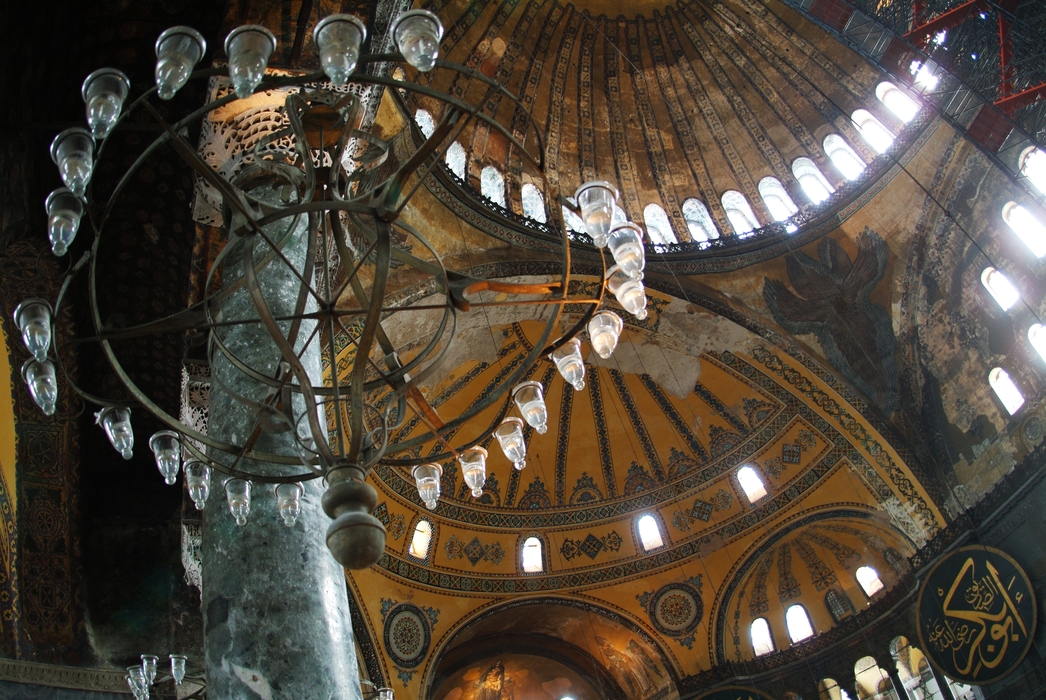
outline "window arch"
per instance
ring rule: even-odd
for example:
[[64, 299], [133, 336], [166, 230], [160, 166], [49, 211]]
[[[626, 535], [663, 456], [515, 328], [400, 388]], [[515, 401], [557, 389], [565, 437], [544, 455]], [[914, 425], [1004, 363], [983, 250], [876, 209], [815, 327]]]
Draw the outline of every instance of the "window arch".
[[773, 177], [765, 177], [758, 183], [758, 190], [760, 195], [775, 221], [784, 221], [797, 212], [798, 208], [780, 181]]
[[[568, 230], [579, 233], [588, 233], [583, 221], [579, 215], [565, 205], [561, 205], [562, 214]], [[570, 203], [576, 207], [577, 203], [575, 198], [571, 196], [566, 198]]]
[[653, 244], [664, 244], [677, 243], [678, 241], [672, 228], [671, 223], [666, 213], [659, 205], [651, 203], [644, 208], [644, 222], [646, 226], [648, 239]]
[[744, 237], [760, 225], [746, 198], [741, 192], [734, 190], [728, 190], [721, 196], [721, 203], [736, 235]]
[[465, 176], [467, 154], [464, 148], [455, 140], [449, 147], [445, 155], [445, 161], [450, 170], [460, 179], [464, 180]]
[[526, 217], [541, 223], [547, 223], [547, 218], [544, 200], [538, 187], [531, 183], [527, 183], [522, 186], [521, 193], [523, 212]]
[[764, 482], [754, 467], [750, 465], [746, 465], [739, 468], [736, 475], [738, 482], [741, 486], [749, 502], [754, 503], [768, 495]]
[[1033, 146], [1026, 149], [1022, 154], [1020, 160], [1020, 169], [1021, 175], [1025, 176], [1039, 192], [1046, 193], [1046, 152], [1039, 148]]
[[412, 557], [419, 560], [426, 561], [430, 558], [435, 532], [432, 521], [426, 518], [420, 518], [416, 521], [408, 547], [408, 554]]
[[1036, 257], [1042, 258], [1046, 253], [1046, 226], [1025, 207], [1015, 202], [1009, 202], [1002, 210], [1003, 220], [1028, 247]]
[[830, 588], [825, 596], [825, 604], [834, 622], [838, 622], [845, 617], [855, 612], [852, 602], [845, 593], [835, 588]]
[[664, 547], [665, 541], [662, 531], [661, 523], [657, 517], [650, 513], [647, 513], [640, 516], [636, 522], [636, 532], [641, 546], [644, 552], [649, 552]]
[[786, 625], [791, 642], [795, 644], [815, 636], [815, 632], [806, 609], [800, 604], [793, 604], [787, 609], [785, 617], [786, 621]]
[[414, 114], [414, 120], [423, 134], [427, 138], [429, 137], [434, 133], [435, 123], [431, 113], [423, 109], [418, 109]]
[[682, 214], [687, 223], [688, 229], [692, 239], [698, 242], [703, 242], [719, 238], [719, 232], [705, 204], [696, 198], [687, 198], [682, 205]]
[[982, 271], [981, 280], [982, 284], [989, 292], [1003, 311], [1007, 311], [1015, 305], [1020, 298], [1019, 292], [1008, 278], [1001, 272], [995, 268], [989, 266]]
[[858, 582], [866, 595], [870, 598], [885, 588], [875, 569], [869, 566], [862, 566], [857, 569], [855, 576]]
[[520, 549], [520, 560], [523, 573], [539, 573], [544, 572], [545, 568], [544, 553], [544, 544], [541, 538], [534, 535], [525, 538]]
[[824, 139], [823, 146], [826, 154], [835, 166], [847, 180], [855, 180], [865, 169], [865, 163], [845, 140], [837, 134], [830, 134]]
[[855, 681], [859, 698], [878, 698], [897, 697], [897, 690], [894, 686], [887, 672], [879, 666], [874, 658], [869, 655], [858, 660], [854, 666]]
[[906, 123], [912, 120], [920, 110], [920, 105], [894, 84], [890, 82], [881, 82], [876, 89], [876, 96], [893, 114]]
[[1024, 399], [1022, 394], [1006, 370], [1000, 367], [995, 367], [989, 374], [988, 380], [991, 387], [1010, 415], [1015, 414], [1023, 405]]
[[894, 135], [877, 119], [869, 111], [862, 109], [858, 109], [852, 115], [852, 119], [865, 141], [878, 153], [884, 153], [893, 143], [895, 139]]
[[801, 157], [792, 162], [792, 173], [812, 203], [818, 204], [824, 201], [833, 193], [834, 189], [821, 172], [812, 159], [805, 157]]
[[504, 208], [506, 205], [504, 180], [502, 174], [494, 166], [485, 166], [481, 172], [481, 194], [486, 198]]
[[750, 628], [750, 637], [755, 656], [762, 656], [774, 652], [775, 648], [769, 624], [765, 618], [759, 617], [752, 621]]
[[839, 686], [838, 682], [831, 678], [823, 678], [819, 684], [819, 700], [851, 700], [851, 697], [843, 687]]

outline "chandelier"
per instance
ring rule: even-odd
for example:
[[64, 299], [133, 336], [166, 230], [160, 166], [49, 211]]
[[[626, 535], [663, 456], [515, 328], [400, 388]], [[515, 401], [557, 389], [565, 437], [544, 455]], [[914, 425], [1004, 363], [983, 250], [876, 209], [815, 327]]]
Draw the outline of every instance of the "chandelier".
[[[518, 100], [481, 72], [438, 59], [443, 26], [430, 11], [414, 10], [401, 14], [390, 29], [399, 53], [360, 55], [367, 28], [358, 18], [340, 13], [323, 19], [314, 31], [322, 71], [291, 75], [266, 72], [277, 39], [258, 24], [236, 28], [225, 39], [228, 67], [195, 69], [206, 49], [204, 37], [189, 27], [168, 28], [156, 41], [156, 85], [129, 102], [130, 81], [122, 71], [106, 67], [90, 74], [83, 85], [88, 128], [69, 128], [56, 136], [50, 150], [65, 185], [47, 196], [48, 234], [55, 256], [76, 253], [54, 302], [28, 298], [13, 313], [29, 354], [21, 372], [35, 401], [47, 416], [55, 412], [59, 392], [58, 373], [79, 399], [101, 407], [95, 416], [114, 448], [129, 460], [134, 449], [131, 410], [145, 410], [166, 427], [147, 441], [166, 483], [175, 484], [180, 470], [195, 506], [204, 509], [217, 473], [236, 524], [247, 523], [253, 486], [265, 483], [275, 489], [280, 517], [291, 526], [298, 516], [304, 481], [323, 477], [327, 485], [322, 507], [332, 519], [326, 542], [340, 564], [359, 569], [377, 562], [384, 550], [385, 531], [374, 515], [376, 491], [364, 481], [376, 463], [411, 469], [422, 503], [434, 510], [440, 497], [441, 461], [458, 460], [473, 497], [482, 495], [488, 454], [480, 444], [493, 435], [516, 470], [525, 468], [524, 424], [543, 434], [548, 420], [540, 382], [525, 380], [539, 362], [551, 360], [576, 391], [584, 389], [583, 335], [602, 359], [613, 353], [624, 324], [608, 300], [640, 319], [646, 317], [644, 231], [624, 218], [614, 186], [604, 181], [587, 182], [575, 191], [576, 205], [560, 195], [546, 178], [541, 131], [531, 119], [523, 138], [491, 117], [494, 100]], [[551, 206], [559, 233], [558, 272], [547, 282], [515, 283], [449, 268], [428, 235], [401, 218], [404, 208], [445, 156], [446, 149], [469, 125], [501, 133], [545, 187], [545, 202], [567, 206], [582, 217], [588, 236], [568, 233], [559, 206]], [[162, 147], [172, 150], [221, 196], [227, 241], [211, 263], [201, 300], [183, 311], [128, 328], [108, 325], [98, 295], [99, 269], [112, 262], [98, 252], [127, 181]], [[458, 315], [497, 305], [530, 308], [543, 329], [533, 348], [498, 388], [455, 417], [441, 416], [422, 391], [423, 382], [441, 377], [442, 363], [455, 339]], [[213, 381], [234, 399], [227, 410], [243, 417], [250, 429], [221, 437], [179, 421], [142, 390], [119, 356], [120, 341], [173, 333], [205, 341]], [[260, 89], [284, 95], [283, 126], [254, 145], [252, 165], [233, 176], [220, 173], [186, 140], [187, 127]], [[412, 131], [411, 155], [389, 175], [384, 164], [391, 144], [360, 128], [365, 104], [346, 87], [349, 83], [389, 90], [404, 110], [404, 94], [441, 102], [440, 119], [427, 139]], [[92, 181], [96, 162], [106, 157], [107, 138], [132, 114], [155, 121], [159, 132], [116, 183], [97, 188]], [[96, 343], [119, 381], [126, 400], [102, 398], [74, 382], [67, 368], [75, 345]], [[602, 248], [602, 282], [592, 294], [571, 294], [571, 246], [580, 244]], [[191, 78], [220, 81], [210, 102], [175, 121], [163, 118], [157, 100], [170, 100]], [[86, 333], [56, 326], [55, 315], [68, 300], [71, 279], [86, 275], [91, 328]], [[387, 328], [390, 316], [416, 313], [437, 314], [433, 338], [406, 344]], [[395, 268], [404, 266], [436, 291], [421, 302], [397, 302], [389, 291]], [[452, 71], [482, 88], [472, 103], [416, 79], [431, 71]], [[423, 434], [406, 437], [396, 432], [411, 416], [425, 426]], [[355, 349], [347, 368], [335, 361], [340, 341]], [[440, 447], [426, 457], [410, 457], [411, 448], [434, 441]], [[382, 67], [405, 62], [403, 78], [392, 79]], [[573, 323], [565, 333], [558, 332], [570, 304]], [[413, 247], [393, 245], [393, 234], [410, 239]], [[74, 246], [79, 230], [87, 228], [91, 239]]]

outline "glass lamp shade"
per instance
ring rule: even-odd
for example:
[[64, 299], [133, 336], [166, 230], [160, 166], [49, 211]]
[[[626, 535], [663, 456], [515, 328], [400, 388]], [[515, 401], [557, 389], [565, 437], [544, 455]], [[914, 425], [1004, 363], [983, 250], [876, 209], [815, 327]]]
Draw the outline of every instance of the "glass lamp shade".
[[127, 667], [127, 681], [136, 700], [147, 698], [149, 685], [140, 665]]
[[93, 174], [94, 141], [89, 130], [79, 127], [74, 127], [59, 133], [53, 141], [50, 150], [52, 159], [58, 167], [63, 183], [76, 195], [82, 197]]
[[473, 497], [478, 498], [483, 495], [483, 489], [486, 479], [486, 461], [488, 454], [487, 450], [481, 447], [473, 447], [462, 451], [458, 458], [459, 463], [461, 467], [464, 480], [470, 488]]
[[601, 358], [606, 359], [610, 357], [617, 346], [620, 334], [623, 328], [623, 323], [619, 316], [611, 311], [605, 310], [597, 313], [590, 320], [587, 327], [591, 346]]
[[152, 436], [149, 441], [149, 446], [154, 454], [158, 469], [163, 476], [166, 484], [171, 485], [176, 483], [181, 464], [181, 444], [178, 434], [173, 431], [159, 431]]
[[618, 196], [618, 191], [613, 185], [605, 181], [590, 181], [581, 185], [575, 193], [575, 197], [581, 210], [581, 215], [587, 231], [596, 246], [602, 248], [607, 244], [607, 239], [610, 229]]
[[88, 75], [82, 86], [82, 94], [86, 107], [87, 123], [95, 139], [105, 139], [118, 120], [130, 88], [129, 78], [121, 71], [111, 68], [102, 68]]
[[356, 67], [361, 46], [367, 35], [365, 24], [357, 17], [347, 14], [334, 14], [325, 18], [318, 23], [314, 31], [314, 38], [319, 50], [321, 66], [334, 85], [338, 86], [345, 85]]
[[83, 203], [70, 189], [62, 187], [52, 191], [44, 202], [48, 217], [48, 234], [53, 253], [61, 258], [66, 253], [77, 233], [83, 213]]
[[29, 359], [22, 367], [22, 376], [28, 387], [34, 401], [45, 415], [52, 416], [55, 412], [58, 393], [56, 374], [54, 364], [49, 360], [39, 361], [35, 359]]
[[175, 654], [170, 655], [171, 674], [176, 685], [180, 685], [183, 681], [186, 673], [186, 666], [187, 658], [185, 655]]
[[439, 55], [439, 45], [444, 29], [438, 17], [430, 11], [418, 9], [405, 12], [398, 16], [392, 28], [397, 47], [408, 64], [423, 72], [429, 71], [434, 67]]
[[251, 482], [243, 479], [235, 478], [228, 478], [224, 485], [229, 510], [238, 526], [245, 525], [250, 512], [251, 498]]
[[581, 342], [576, 338], [572, 338], [551, 353], [551, 357], [562, 377], [578, 391], [584, 390], [585, 385], [585, 367], [581, 352]]
[[152, 685], [156, 679], [157, 671], [158, 657], [154, 655], [141, 655], [142, 666], [142, 671], [148, 685]]
[[630, 222], [614, 226], [607, 237], [607, 244], [618, 267], [632, 278], [638, 280], [643, 280], [643, 270], [645, 266], [645, 253], [642, 229]]
[[522, 470], [525, 466], [526, 447], [523, 429], [523, 420], [516, 417], [506, 417], [494, 432], [494, 435], [498, 441], [506, 457], [513, 462], [515, 470]]
[[645, 288], [641, 281], [633, 279], [616, 265], [607, 270], [607, 284], [609, 289], [623, 308], [639, 320], [643, 320], [647, 317]]
[[158, 96], [164, 100], [170, 100], [186, 83], [194, 67], [201, 59], [206, 50], [206, 41], [198, 31], [186, 26], [176, 26], [165, 30], [159, 37], [155, 46], [157, 61], [155, 69], [155, 76]]
[[547, 410], [543, 398], [543, 390], [541, 384], [536, 381], [528, 381], [520, 384], [513, 388], [512, 393], [513, 399], [524, 420], [540, 434], [547, 433]]
[[13, 314], [14, 321], [22, 336], [23, 344], [38, 362], [43, 362], [47, 357], [51, 342], [51, 331], [52, 313], [50, 305], [44, 299], [32, 298], [24, 301], [17, 306]]
[[133, 454], [134, 436], [130, 418], [131, 414], [129, 408], [119, 407], [105, 407], [96, 414], [96, 424], [101, 425], [112, 445], [122, 456], [126, 460], [132, 459]]
[[211, 471], [207, 464], [198, 460], [193, 460], [186, 463], [184, 468], [186, 486], [189, 494], [197, 510], [203, 510], [209, 495]]
[[276, 486], [275, 490], [277, 498], [277, 505], [279, 513], [287, 527], [291, 527], [295, 524], [300, 513], [301, 507], [300, 500], [303, 493], [303, 487], [297, 483], [290, 483], [286, 484], [280, 484]]
[[231, 31], [225, 40], [225, 50], [229, 60], [229, 73], [236, 95], [242, 99], [250, 97], [263, 79], [268, 62], [277, 45], [276, 37], [265, 27], [258, 25], [245, 25]]
[[385, 687], [377, 689], [377, 700], [394, 700], [394, 691], [390, 688]]
[[424, 464], [413, 467], [412, 473], [421, 499], [429, 510], [435, 510], [441, 491], [441, 485], [442, 467], [437, 464]]

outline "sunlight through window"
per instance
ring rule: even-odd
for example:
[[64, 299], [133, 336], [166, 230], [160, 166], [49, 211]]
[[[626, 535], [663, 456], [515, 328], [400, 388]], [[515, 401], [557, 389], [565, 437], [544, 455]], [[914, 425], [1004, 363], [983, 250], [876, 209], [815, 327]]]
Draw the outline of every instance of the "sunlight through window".
[[804, 607], [798, 603], [789, 607], [786, 613], [786, 625], [789, 636], [793, 644], [797, 643], [809, 638], [813, 637], [815, 633], [808, 614]]
[[1010, 202], [1003, 209], [1003, 218], [1006, 223], [1037, 257], [1042, 258], [1046, 253], [1046, 227], [1027, 208], [1014, 202]]
[[989, 374], [989, 383], [1009, 414], [1013, 416], [1023, 405], [1024, 399], [1022, 394], [1009, 375], [1002, 367], [996, 367]]
[[764, 483], [754, 468], [747, 465], [740, 468], [737, 473], [737, 479], [745, 493], [750, 503], [753, 503], [767, 496], [767, 492]]
[[641, 543], [644, 551], [650, 551], [662, 547], [664, 544], [657, 521], [652, 515], [647, 514], [640, 517], [637, 524], [637, 528]]
[[417, 522], [412, 538], [410, 548], [410, 554], [415, 557], [421, 559], [427, 559], [432, 536], [432, 524], [427, 520], [422, 519]]
[[775, 649], [773, 642], [772, 635], [767, 621], [763, 618], [757, 618], [751, 623], [750, 632], [753, 649], [756, 656], [760, 656], [772, 653]]
[[531, 536], [526, 539], [522, 548], [522, 567], [524, 572], [529, 573], [543, 572], [543, 557], [541, 540], [535, 536]]
[[875, 569], [869, 566], [862, 566], [856, 570], [856, 578], [867, 596], [870, 598], [883, 589], [883, 585]]
[[982, 283], [999, 305], [1002, 310], [1006, 311], [1013, 307], [1020, 298], [1020, 294], [1007, 277], [994, 267], [988, 267], [982, 272], [981, 279]]

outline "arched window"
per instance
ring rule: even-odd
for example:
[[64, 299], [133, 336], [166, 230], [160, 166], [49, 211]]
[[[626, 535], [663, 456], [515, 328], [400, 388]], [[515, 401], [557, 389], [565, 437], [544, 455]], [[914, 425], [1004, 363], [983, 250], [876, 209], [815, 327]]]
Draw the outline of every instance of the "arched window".
[[744, 237], [760, 225], [746, 198], [741, 192], [734, 190], [728, 190], [721, 196], [721, 203], [736, 235]]
[[920, 105], [894, 84], [890, 82], [881, 82], [876, 89], [876, 96], [893, 114], [906, 123], [912, 120], [920, 109]]
[[869, 566], [862, 566], [857, 569], [856, 576], [858, 582], [864, 591], [866, 595], [870, 598], [883, 589], [884, 587], [875, 569]]
[[[561, 206], [563, 217], [567, 227], [571, 231], [582, 233], [587, 233], [583, 220], [573, 211], [565, 206]], [[575, 197], [568, 197], [567, 200], [576, 207], [577, 203]]]
[[1036, 147], [1030, 147], [1023, 152], [1020, 160], [1021, 166], [1021, 175], [1025, 176], [1039, 192], [1046, 193], [1046, 152]]
[[414, 120], [423, 134], [426, 138], [430, 137], [434, 132], [435, 126], [434, 120], [431, 114], [427, 111], [423, 109], [418, 109], [414, 115]]
[[521, 195], [523, 211], [525, 216], [541, 223], [547, 223], [547, 218], [543, 198], [539, 189], [531, 183], [527, 183], [522, 186]]
[[485, 166], [481, 172], [481, 194], [486, 198], [504, 208], [506, 205], [504, 180], [500, 172], [492, 166]]
[[663, 547], [664, 543], [659, 524], [656, 518], [650, 514], [644, 514], [637, 520], [636, 527], [642, 548], [647, 552]]
[[996, 394], [1010, 415], [1015, 414], [1023, 405], [1024, 399], [1022, 394], [1009, 375], [1002, 367], [995, 367], [989, 374], [989, 384]]
[[862, 109], [858, 109], [852, 114], [852, 119], [866, 142], [878, 153], [883, 153], [891, 146], [895, 138], [893, 134], [877, 119], [869, 111]]
[[719, 232], [705, 204], [696, 198], [687, 198], [682, 205], [682, 214], [687, 223], [689, 233], [694, 241], [701, 242], [719, 238]]
[[521, 560], [522, 568], [525, 573], [536, 573], [544, 571], [543, 548], [541, 539], [536, 536], [530, 536], [524, 542], [521, 551]]
[[655, 244], [664, 244], [677, 243], [678, 241], [673, 231], [669, 218], [663, 209], [659, 206], [655, 204], [648, 204], [644, 209], [644, 221], [650, 243]]
[[411, 541], [409, 549], [409, 553], [415, 558], [425, 560], [429, 558], [429, 555], [433, 532], [433, 527], [431, 522], [423, 518], [417, 521]]
[[1044, 361], [1046, 361], [1046, 328], [1041, 324], [1036, 323], [1031, 325], [1028, 331], [1028, 338], [1030, 343]]
[[760, 656], [774, 652], [775, 648], [770, 628], [766, 619], [760, 617], [755, 619], [752, 623], [750, 629], [750, 633], [754, 654]]
[[767, 492], [764, 483], [755, 468], [749, 465], [741, 467], [737, 472], [737, 479], [750, 503], [754, 503], [759, 500], [767, 496]]
[[835, 191], [811, 158], [800, 157], [795, 160], [792, 165], [793, 174], [805, 193], [814, 204], [822, 203]]
[[838, 682], [831, 678], [824, 678], [819, 684], [819, 700], [851, 700], [851, 698], [845, 689], [839, 686]]
[[[893, 685], [888, 673], [883, 669], [879, 667], [875, 659], [869, 655], [858, 660], [854, 666], [855, 680], [859, 698], [896, 698], [898, 690]], [[902, 688], [900, 692], [905, 692]]]
[[808, 614], [805, 608], [800, 604], [794, 604], [787, 609], [785, 619], [789, 636], [793, 644], [797, 643], [809, 638], [813, 637], [815, 633]]
[[846, 593], [833, 588], [828, 590], [825, 596], [825, 604], [834, 621], [838, 622], [845, 617], [855, 612], [853, 605]]
[[883, 556], [888, 565], [898, 574], [903, 573], [907, 568], [907, 563], [902, 554], [892, 547], [886, 547], [883, 551]]
[[823, 145], [826, 154], [835, 166], [847, 180], [855, 180], [864, 170], [866, 165], [846, 141], [837, 134], [830, 134], [825, 139]]
[[988, 267], [982, 272], [981, 279], [982, 285], [987, 289], [1003, 311], [1009, 310], [1020, 298], [1020, 294], [1007, 277], [994, 267]]
[[782, 221], [787, 219], [797, 212], [798, 208], [780, 181], [773, 177], [765, 177], [758, 183], [758, 190], [760, 195], [775, 221]]
[[1007, 224], [1035, 255], [1040, 258], [1046, 255], [1046, 226], [1025, 207], [1015, 202], [1009, 202], [1002, 210], [1003, 219]]
[[466, 167], [466, 150], [456, 141], [449, 146], [445, 156], [445, 161], [450, 170], [460, 179], [464, 180]]

